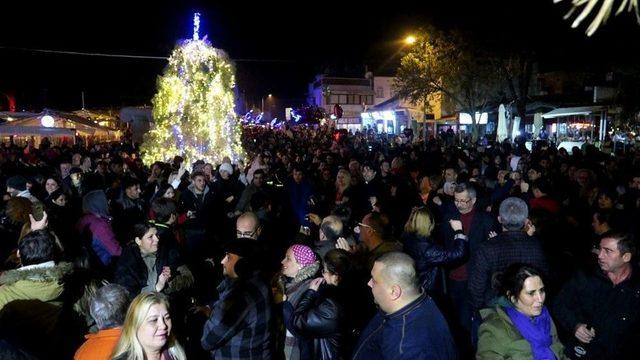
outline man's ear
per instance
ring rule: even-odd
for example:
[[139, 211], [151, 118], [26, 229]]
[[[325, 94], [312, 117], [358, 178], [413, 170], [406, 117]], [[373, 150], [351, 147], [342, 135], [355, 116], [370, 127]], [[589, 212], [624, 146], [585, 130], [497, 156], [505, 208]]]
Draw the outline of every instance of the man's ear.
[[500, 224], [502, 224], [502, 221], [500, 216], [498, 216], [497, 219]]
[[20, 251], [18, 250], [16, 250], [16, 256], [19, 260], [21, 258], [20, 253]]
[[391, 288], [391, 299], [393, 300], [395, 300], [399, 299], [402, 295], [402, 288], [398, 285], [393, 285]]
[[622, 256], [623, 261], [628, 263], [630, 262], [632, 258], [632, 254], [628, 252], [626, 253]]

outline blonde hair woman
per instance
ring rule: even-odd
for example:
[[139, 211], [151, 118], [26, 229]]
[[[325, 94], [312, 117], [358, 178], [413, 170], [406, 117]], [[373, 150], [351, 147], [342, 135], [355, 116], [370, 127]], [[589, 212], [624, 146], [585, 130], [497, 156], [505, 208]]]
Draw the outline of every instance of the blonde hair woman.
[[132, 302], [127, 312], [121, 335], [112, 355], [112, 359], [121, 360], [185, 360], [186, 356], [184, 351], [177, 341], [172, 333], [172, 323], [169, 311], [168, 299], [162, 293], [145, 293], [137, 296]]
[[335, 185], [336, 189], [335, 204], [338, 205], [346, 203], [350, 200], [351, 173], [345, 169], [340, 169], [336, 176], [336, 180]]
[[418, 207], [413, 209], [404, 227], [405, 233], [413, 233], [420, 237], [429, 237], [435, 225], [432, 217], [426, 207]]
[[427, 208], [423, 206], [414, 208], [411, 213], [408, 220], [405, 225], [404, 232], [402, 236], [403, 250], [414, 259], [421, 284], [424, 289], [430, 291], [436, 291], [440, 290], [439, 285], [435, 283], [438, 277], [439, 267], [446, 264], [462, 258], [467, 253], [467, 240], [462, 230], [462, 223], [456, 219], [449, 222], [454, 232], [453, 246], [443, 246], [436, 243], [429, 237], [434, 229], [434, 220]]

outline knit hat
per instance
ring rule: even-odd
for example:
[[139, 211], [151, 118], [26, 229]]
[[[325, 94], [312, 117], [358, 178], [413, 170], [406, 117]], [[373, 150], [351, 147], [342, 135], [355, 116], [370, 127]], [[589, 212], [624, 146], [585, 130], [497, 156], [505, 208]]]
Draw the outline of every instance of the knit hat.
[[22, 176], [18, 175], [11, 177], [6, 181], [6, 186], [17, 190], [22, 191], [26, 190], [27, 179]]
[[219, 172], [225, 171], [230, 175], [234, 173], [232, 165], [228, 163], [222, 163], [219, 168]]
[[296, 262], [303, 267], [306, 267], [313, 264], [318, 260], [315, 254], [312, 249], [305, 245], [296, 244], [296, 245], [291, 246], [292, 251], [294, 255]]

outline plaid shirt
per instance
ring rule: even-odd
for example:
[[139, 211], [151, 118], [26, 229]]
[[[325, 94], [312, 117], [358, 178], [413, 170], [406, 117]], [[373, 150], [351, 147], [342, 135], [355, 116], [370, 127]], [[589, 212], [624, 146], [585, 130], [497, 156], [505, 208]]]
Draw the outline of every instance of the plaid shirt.
[[211, 316], [205, 324], [201, 343], [204, 349], [210, 351], [214, 359], [271, 359], [270, 327], [272, 314], [272, 305], [269, 287], [257, 276], [245, 279], [235, 279], [225, 278], [218, 287], [220, 298], [212, 306]]

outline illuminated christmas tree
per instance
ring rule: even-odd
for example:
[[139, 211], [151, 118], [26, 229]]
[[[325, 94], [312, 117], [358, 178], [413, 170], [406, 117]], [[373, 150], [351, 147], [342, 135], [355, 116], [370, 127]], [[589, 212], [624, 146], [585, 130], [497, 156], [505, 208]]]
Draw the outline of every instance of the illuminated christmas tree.
[[187, 165], [199, 159], [218, 165], [226, 155], [235, 163], [244, 156], [240, 138], [241, 130], [234, 109], [235, 70], [227, 55], [222, 50], [214, 48], [207, 40], [199, 38], [199, 13], [194, 15], [194, 37], [183, 42], [174, 49], [165, 72], [157, 81], [157, 92], [152, 100], [154, 125], [145, 136], [141, 148], [143, 161], [148, 164], [158, 161], [168, 161], [177, 155], [184, 156]]

